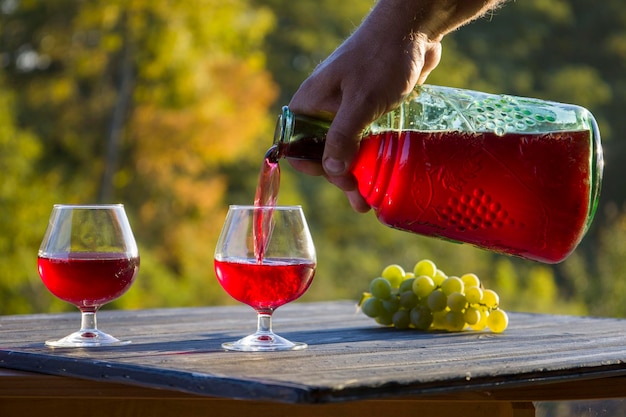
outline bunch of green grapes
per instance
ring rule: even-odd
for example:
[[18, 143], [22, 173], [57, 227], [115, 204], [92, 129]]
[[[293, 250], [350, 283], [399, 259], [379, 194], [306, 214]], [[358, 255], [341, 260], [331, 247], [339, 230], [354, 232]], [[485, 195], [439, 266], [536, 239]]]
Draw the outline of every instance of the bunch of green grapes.
[[448, 276], [429, 259], [422, 259], [415, 265], [412, 272], [405, 271], [400, 265], [392, 264], [385, 267], [380, 276], [371, 281], [369, 291], [364, 293], [359, 303], [362, 312], [369, 317], [374, 318], [379, 324], [402, 329], [461, 331], [465, 329], [480, 330], [488, 329], [496, 334], [502, 332], [508, 327], [508, 316], [499, 306], [499, 296], [495, 291], [485, 288], [476, 274], [468, 273], [461, 276]]

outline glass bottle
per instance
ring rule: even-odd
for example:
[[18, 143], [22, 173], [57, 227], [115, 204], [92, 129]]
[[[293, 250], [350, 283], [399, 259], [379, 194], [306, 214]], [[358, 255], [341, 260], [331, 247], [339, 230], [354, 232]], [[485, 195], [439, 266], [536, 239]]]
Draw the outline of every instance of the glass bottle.
[[[603, 158], [599, 131], [593, 115], [583, 107], [541, 100], [430, 85], [418, 86], [401, 106], [373, 122], [364, 133], [359, 152], [351, 168], [358, 182], [360, 192], [383, 224], [406, 231], [474, 245], [481, 248], [546, 263], [557, 263], [565, 259], [578, 245], [592, 221], [598, 202], [603, 170]], [[292, 113], [285, 106], [277, 124], [274, 140], [277, 158], [321, 160], [330, 122]]]

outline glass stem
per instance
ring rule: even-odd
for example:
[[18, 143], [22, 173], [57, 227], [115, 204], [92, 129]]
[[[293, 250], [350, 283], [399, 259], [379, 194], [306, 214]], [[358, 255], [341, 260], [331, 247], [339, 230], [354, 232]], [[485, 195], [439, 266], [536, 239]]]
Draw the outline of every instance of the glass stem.
[[80, 331], [84, 333], [85, 332], [92, 332], [97, 330], [96, 313], [95, 311], [81, 311], [81, 327]]
[[272, 334], [272, 317], [271, 313], [259, 312], [258, 315], [257, 334]]

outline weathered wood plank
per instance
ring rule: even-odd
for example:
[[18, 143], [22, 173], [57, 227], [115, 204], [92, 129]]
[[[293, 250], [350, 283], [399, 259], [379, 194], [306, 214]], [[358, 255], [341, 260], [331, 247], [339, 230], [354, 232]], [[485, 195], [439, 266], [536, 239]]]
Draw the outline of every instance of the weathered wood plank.
[[[63, 398], [74, 399], [99, 398], [122, 399], [126, 398], [149, 399], [166, 398], [184, 400], [213, 399], [217, 397], [206, 397], [174, 390], [158, 389], [112, 382], [107, 382], [29, 372], [0, 369], [0, 399], [19, 398]], [[549, 401], [590, 400], [625, 397], [626, 393], [626, 376], [604, 378], [600, 380], [571, 380], [546, 384], [530, 384], [525, 386], [499, 387], [477, 391], [464, 391], [431, 395], [419, 395], [419, 401], [448, 402], [454, 401], [471, 402], [488, 402], [495, 401], [517, 403], [526, 403], [536, 401]], [[417, 398], [399, 397], [392, 399], [408, 401]]]
[[253, 310], [243, 306], [133, 311], [102, 311], [99, 326], [117, 336], [134, 340], [130, 346], [89, 350], [49, 349], [42, 344], [45, 339], [62, 336], [74, 330], [78, 322], [78, 314], [16, 316], [0, 317], [0, 367], [177, 390], [201, 395], [293, 403], [312, 403], [388, 397], [437, 395], [455, 392], [476, 392], [601, 377], [626, 375], [626, 321], [622, 320], [512, 313], [509, 330], [499, 335], [481, 332], [445, 333], [423, 333], [378, 327], [371, 319], [355, 314], [354, 302], [332, 302], [328, 303], [296, 303], [283, 307], [276, 313], [275, 330], [287, 338], [309, 343], [306, 351], [273, 353], [238, 353], [221, 351], [220, 343], [238, 338], [252, 332], [255, 322]]
[[3, 416], [32, 415], [42, 414], [50, 416], [58, 416], [67, 415], [69, 409], [73, 417], [146, 417], [169, 417], [173, 416], [188, 417], [228, 417], [244, 415], [269, 415], [281, 417], [293, 416], [304, 417], [343, 417], [347, 416], [376, 417], [391, 413], [396, 417], [413, 417], [417, 415], [425, 415], [431, 417], [483, 417], [487, 416], [500, 417], [534, 417], [534, 409], [531, 402], [523, 405], [503, 402], [480, 403], [472, 402], [463, 402], [445, 403], [429, 401], [367, 401], [355, 403], [341, 403], [308, 405], [298, 404], [283, 404], [254, 401], [245, 401], [214, 399], [186, 400], [170, 399], [97, 399], [89, 399], [89, 403], [81, 403], [84, 407], [76, 408], [76, 402], [46, 399], [32, 400], [25, 402], [17, 400], [4, 400], [0, 405], [0, 412]]

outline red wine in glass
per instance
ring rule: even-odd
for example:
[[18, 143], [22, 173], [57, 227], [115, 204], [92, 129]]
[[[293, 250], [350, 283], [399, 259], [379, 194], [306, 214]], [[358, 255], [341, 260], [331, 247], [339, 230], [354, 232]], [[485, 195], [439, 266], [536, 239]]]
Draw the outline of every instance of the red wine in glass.
[[227, 258], [221, 261], [215, 260], [215, 268], [218, 280], [227, 293], [235, 299], [252, 307], [258, 311], [272, 311], [281, 306], [298, 298], [306, 292], [312, 280], [315, 270], [315, 263], [307, 259], [287, 259], [263, 258], [262, 262], [253, 259], [241, 258]]
[[[307, 344], [300, 342], [292, 342], [274, 333], [271, 326], [272, 314], [278, 307], [295, 300], [305, 293], [312, 281], [316, 266], [315, 249], [301, 206], [230, 206], [226, 219], [215, 250], [214, 266], [217, 279], [227, 293], [235, 299], [252, 307], [257, 313], [257, 332], [234, 342], [229, 342], [222, 345], [226, 350], [257, 351], [292, 350], [305, 348]], [[263, 256], [259, 257], [258, 229], [259, 225], [271, 225], [269, 233], [262, 235]]]
[[38, 254], [38, 270], [43, 283], [53, 295], [76, 306], [81, 311], [81, 326], [79, 330], [61, 339], [45, 341], [47, 346], [54, 347], [91, 347], [124, 345], [131, 341], [118, 339], [97, 329], [96, 314], [101, 306], [123, 295], [130, 287], [136, 278], [139, 267], [139, 256], [136, 243], [122, 204], [111, 205], [55, 205]]
[[94, 310], [107, 303], [118, 298], [128, 290], [135, 280], [139, 267], [139, 256], [130, 257], [123, 253], [75, 252], [38, 256], [38, 269], [42, 280], [47, 289], [58, 298], [75, 305], [82, 310]]

